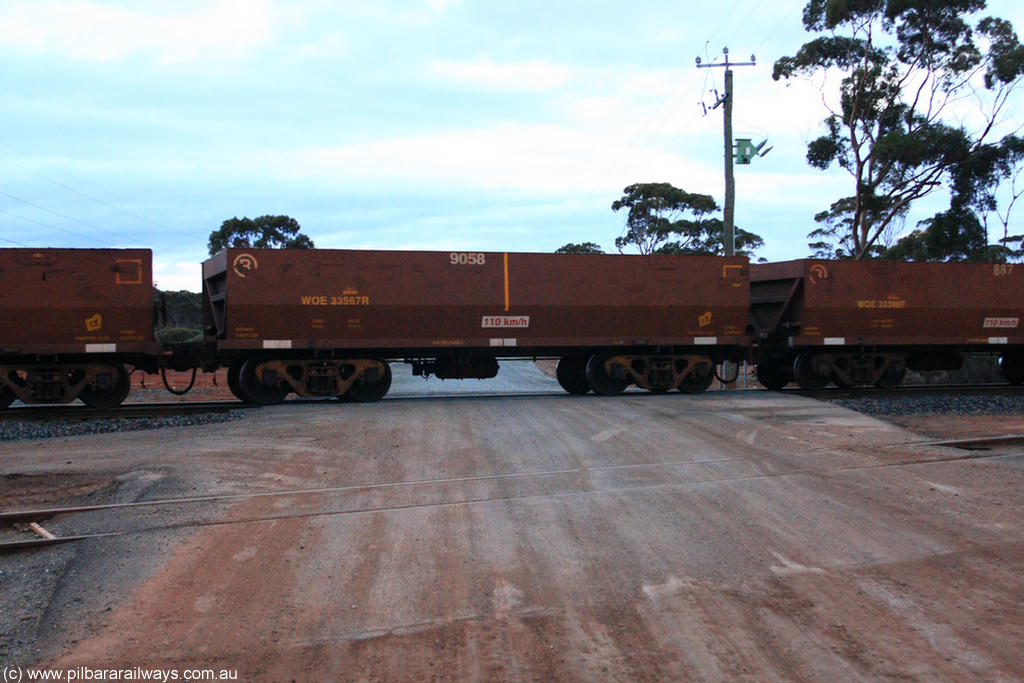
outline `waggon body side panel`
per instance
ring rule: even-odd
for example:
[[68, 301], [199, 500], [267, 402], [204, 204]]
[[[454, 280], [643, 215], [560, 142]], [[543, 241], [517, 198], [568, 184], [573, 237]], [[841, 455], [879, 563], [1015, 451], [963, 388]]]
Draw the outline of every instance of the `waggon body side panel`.
[[204, 263], [206, 295], [220, 349], [339, 348], [424, 350], [453, 347], [494, 349], [498, 355], [514, 355], [538, 349], [609, 346], [719, 346], [745, 343], [750, 269], [745, 257], [583, 255], [476, 252], [429, 252], [230, 249]]
[[969, 347], [1024, 344], [1024, 264], [941, 263], [912, 263], [881, 261], [827, 261], [810, 259], [768, 264], [754, 264], [751, 268], [751, 297], [756, 326], [763, 337], [788, 338], [791, 346], [882, 346], [943, 345]]
[[153, 337], [154, 312], [151, 250], [146, 249], [0, 249], [0, 351], [3, 355], [96, 354], [160, 354], [160, 347]]

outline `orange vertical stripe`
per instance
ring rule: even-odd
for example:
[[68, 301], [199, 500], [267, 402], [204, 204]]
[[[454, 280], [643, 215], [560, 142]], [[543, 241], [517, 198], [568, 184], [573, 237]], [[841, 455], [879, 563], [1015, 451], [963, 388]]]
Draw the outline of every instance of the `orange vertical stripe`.
[[504, 305], [504, 311], [507, 312], [510, 310], [509, 278], [508, 253], [504, 253], [503, 257], [504, 267], [504, 292], [505, 296]]

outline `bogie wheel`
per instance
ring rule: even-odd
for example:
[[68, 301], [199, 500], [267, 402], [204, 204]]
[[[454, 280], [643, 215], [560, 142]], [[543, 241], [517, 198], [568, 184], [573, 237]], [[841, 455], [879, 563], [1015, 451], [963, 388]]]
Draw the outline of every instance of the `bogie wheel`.
[[363, 378], [358, 379], [350, 387], [346, 393], [346, 396], [353, 401], [362, 403], [375, 402], [381, 399], [389, 391], [392, 381], [392, 375], [389, 364], [384, 361], [380, 361], [384, 368], [384, 372], [377, 377], [375, 381], [368, 382]]
[[10, 406], [13, 402], [15, 398], [15, 395], [11, 389], [5, 386], [6, 387], [0, 387], [0, 409], [4, 409]]
[[809, 391], [818, 392], [824, 390], [830, 381], [830, 377], [816, 373], [813, 368], [813, 363], [814, 355], [809, 353], [802, 353], [797, 358], [794, 364], [794, 379], [804, 390]]
[[587, 356], [565, 356], [559, 359], [556, 368], [556, 377], [561, 387], [570, 394], [579, 395], [586, 395], [591, 389], [587, 379]]
[[1013, 385], [1019, 385], [1024, 384], [1024, 355], [1014, 355], [1006, 354], [1000, 360], [1000, 367], [1002, 375], [1007, 382]]
[[603, 365], [610, 355], [598, 353], [591, 356], [587, 364], [585, 375], [589, 386], [596, 394], [606, 396], [613, 396], [621, 394], [628, 386], [630, 382], [624, 379], [616, 379], [608, 375]]
[[242, 366], [242, 362], [235, 361], [229, 366], [227, 372], [227, 381], [229, 389], [235, 397], [244, 402], [250, 402], [241, 392], [240, 385], [240, 374]]
[[897, 365], [890, 365], [875, 383], [876, 387], [883, 389], [894, 389], [900, 385], [906, 373], [906, 365], [902, 362]]
[[681, 392], [689, 394], [699, 394], [704, 392], [712, 385], [714, 378], [714, 374], [710, 366], [702, 365], [696, 368], [694, 372], [686, 376], [680, 383], [678, 388]]
[[789, 378], [781, 365], [774, 363], [763, 362], [757, 364], [755, 370], [755, 374], [758, 381], [764, 388], [774, 391], [780, 390], [786, 386], [789, 382]]
[[844, 379], [834, 372], [830, 379], [835, 383], [838, 388], [843, 389], [849, 389], [854, 388], [855, 384]]
[[268, 360], [257, 356], [252, 356], [242, 364], [239, 373], [238, 384], [239, 394], [243, 401], [265, 405], [270, 405], [279, 403], [290, 393], [287, 384], [282, 383], [279, 379], [275, 382], [270, 382], [268, 377], [256, 374], [260, 365]]
[[130, 380], [128, 372], [122, 364], [111, 364], [79, 393], [79, 397], [85, 405], [95, 409], [109, 409], [120, 405], [128, 395], [130, 390]]

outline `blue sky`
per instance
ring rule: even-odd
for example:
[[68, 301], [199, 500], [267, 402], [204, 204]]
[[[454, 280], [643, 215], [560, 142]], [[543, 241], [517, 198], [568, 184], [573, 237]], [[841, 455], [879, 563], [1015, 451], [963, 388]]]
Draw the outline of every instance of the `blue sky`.
[[[773, 260], [804, 257], [813, 215], [849, 190], [843, 172], [823, 173], [805, 165], [805, 148], [827, 113], [815, 83], [773, 83], [770, 65], [808, 40], [799, 20], [805, 0], [728, 0], [710, 5], [685, 2], [483, 2], [468, 0], [419, 0], [366, 2], [245, 0], [150, 2], [0, 1], [0, 246], [145, 247], [153, 249], [157, 282], [163, 289], [197, 289], [208, 236], [228, 217], [286, 214], [296, 218], [318, 247], [550, 252], [567, 242], [596, 241], [611, 251], [624, 219], [609, 206], [633, 182], [666, 182], [723, 200], [721, 110], [703, 114], [722, 85], [722, 69], [695, 69], [694, 57], [719, 61], [725, 44], [735, 60], [756, 54], [758, 66], [736, 68], [735, 137], [768, 138], [771, 154], [737, 170], [737, 224], [762, 236], [767, 244], [757, 255]], [[1024, 29], [1024, 2], [989, 2], [989, 11]], [[1020, 117], [1019, 95], [1005, 125]]]

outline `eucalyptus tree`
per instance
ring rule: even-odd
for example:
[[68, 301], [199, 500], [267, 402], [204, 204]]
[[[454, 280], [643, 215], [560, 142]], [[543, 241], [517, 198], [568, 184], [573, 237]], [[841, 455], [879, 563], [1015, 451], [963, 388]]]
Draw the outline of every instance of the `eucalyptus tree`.
[[311, 249], [315, 246], [311, 238], [300, 232], [300, 225], [295, 219], [285, 215], [265, 215], [252, 219], [245, 217], [240, 219], [236, 217], [223, 221], [219, 229], [211, 233], [208, 243], [209, 254], [213, 255], [229, 247], [258, 248], [296, 248]]
[[[895, 235], [914, 203], [944, 187], [949, 191], [950, 207], [919, 225], [917, 248], [924, 242], [958, 244], [978, 252], [978, 240], [988, 243], [987, 235], [977, 235], [978, 225], [986, 226], [988, 213], [997, 211], [996, 190], [1015, 174], [1023, 155], [1019, 129], [1006, 132], [1010, 100], [1024, 74], [1024, 51], [1010, 21], [978, 15], [986, 9], [986, 0], [809, 0], [802, 13], [805, 30], [818, 35], [792, 55], [779, 59], [773, 67], [774, 80], [802, 77], [818, 80], [829, 113], [824, 121], [825, 133], [808, 144], [807, 159], [811, 166], [824, 170], [837, 165], [852, 176], [853, 191], [814, 217], [821, 225], [809, 235], [817, 255], [858, 259], [883, 253], [885, 237]], [[1003, 246], [1021, 238], [1003, 232]], [[951, 229], [973, 234], [949, 235]], [[828, 87], [839, 76], [838, 89]]]
[[[667, 183], [640, 183], [625, 187], [623, 197], [612, 203], [613, 211], [627, 210], [625, 233], [615, 239], [615, 246], [620, 251], [633, 246], [642, 254], [724, 254], [724, 225], [721, 220], [710, 216], [720, 208], [710, 195], [691, 193]], [[735, 248], [737, 254], [751, 255], [752, 251], [763, 246], [762, 237], [736, 227], [735, 232]]]

